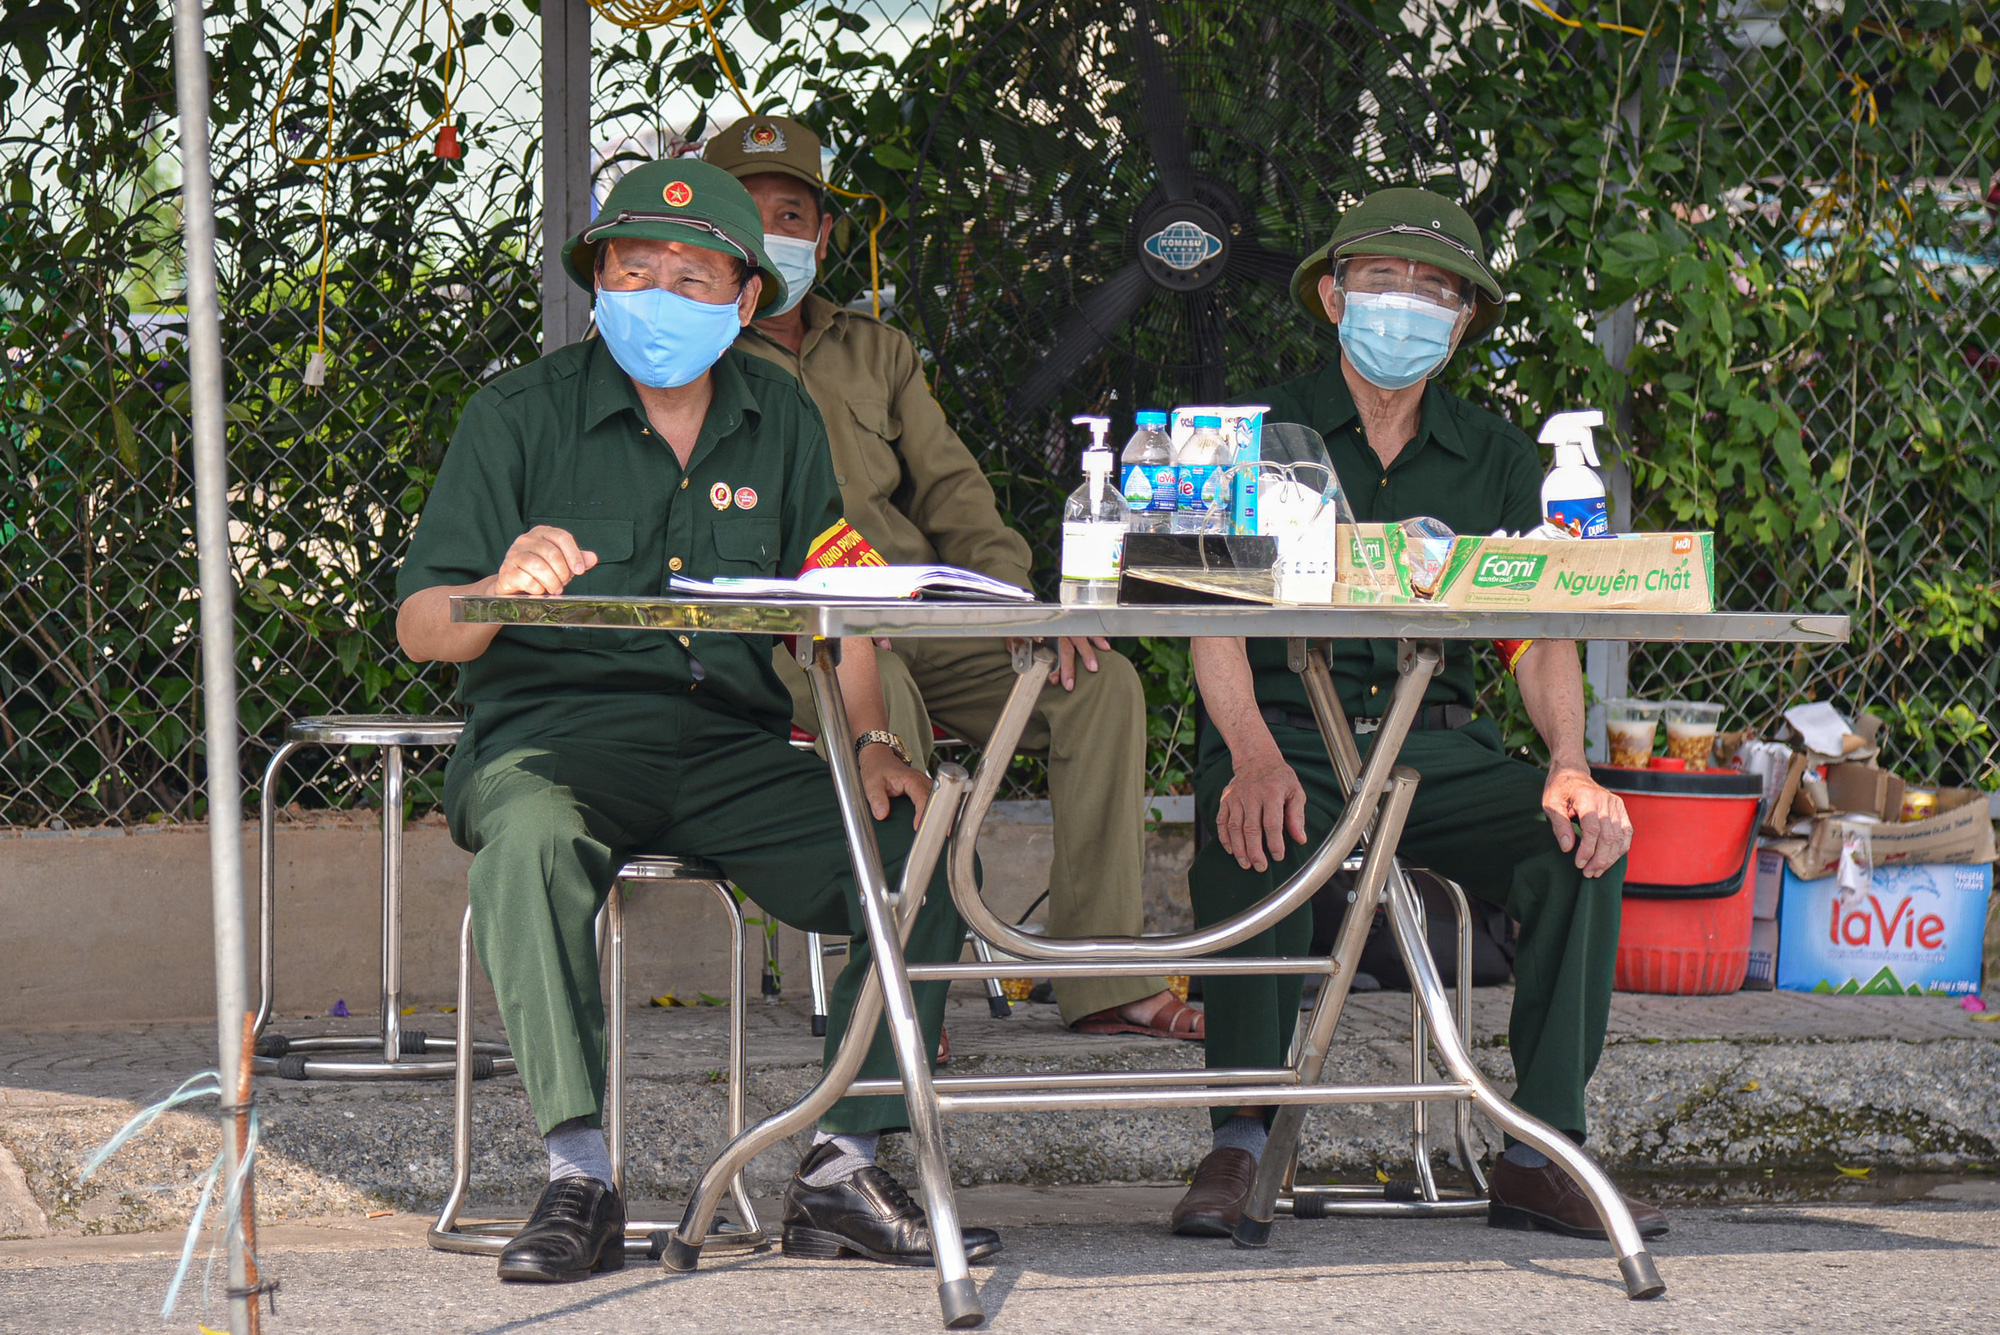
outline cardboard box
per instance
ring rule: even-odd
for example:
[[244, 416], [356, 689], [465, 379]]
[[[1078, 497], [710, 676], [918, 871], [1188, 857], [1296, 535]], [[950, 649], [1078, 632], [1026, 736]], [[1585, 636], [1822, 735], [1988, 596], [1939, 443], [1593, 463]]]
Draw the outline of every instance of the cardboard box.
[[1844, 841], [1851, 834], [1863, 840], [1867, 864], [1877, 869], [1912, 863], [1962, 865], [1994, 862], [1996, 853], [1994, 829], [1982, 791], [1970, 789], [1943, 789], [1938, 795], [1941, 814], [1923, 821], [1904, 823], [1872, 823], [1831, 816], [1816, 820], [1803, 846], [1788, 856], [1789, 867], [1801, 878], [1812, 879], [1828, 875], [1837, 867]]
[[1776, 985], [1777, 957], [1779, 952], [1780, 934], [1779, 924], [1772, 920], [1753, 920], [1747, 970], [1743, 986], [1744, 990], [1773, 990]]
[[1776, 921], [1786, 863], [1784, 843], [1763, 843], [1756, 849], [1753, 888], [1753, 920]]
[[1776, 986], [1786, 990], [1826, 993], [1880, 995], [1953, 995], [1977, 992], [1981, 985], [1981, 952], [1992, 880], [1991, 865], [1903, 865], [1875, 868], [1868, 890], [1844, 900], [1833, 876], [1806, 880], [1787, 867], [1781, 894]]
[[1866, 814], [1884, 822], [1899, 822], [1905, 788], [1903, 780], [1890, 772], [1869, 764], [1839, 762], [1825, 766], [1831, 812], [1838, 814]]
[[[1542, 540], [1459, 535], [1451, 546], [1439, 587], [1429, 603], [1452, 608], [1524, 610], [1647, 610], [1704, 613], [1714, 609], [1713, 541], [1710, 532], [1641, 534], [1591, 540]], [[1336, 580], [1343, 585], [1373, 591], [1389, 601], [1417, 598], [1405, 562], [1407, 541], [1397, 524], [1356, 524], [1336, 546]]]

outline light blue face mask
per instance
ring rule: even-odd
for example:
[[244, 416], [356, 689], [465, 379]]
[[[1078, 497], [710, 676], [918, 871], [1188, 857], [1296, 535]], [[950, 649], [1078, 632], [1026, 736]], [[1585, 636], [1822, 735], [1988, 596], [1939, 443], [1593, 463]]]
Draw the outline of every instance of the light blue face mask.
[[758, 313], [760, 319], [784, 315], [799, 304], [815, 280], [817, 273], [817, 242], [767, 233], [764, 239], [765, 252], [784, 281], [787, 295], [780, 304]]
[[1449, 357], [1460, 314], [1407, 294], [1345, 293], [1345, 307], [1339, 327], [1340, 344], [1357, 371], [1370, 383], [1386, 390], [1408, 388], [1438, 371]]
[[656, 388], [675, 388], [691, 383], [709, 369], [731, 345], [741, 329], [737, 302], [705, 303], [652, 286], [637, 292], [598, 290], [595, 314], [596, 327], [618, 365], [640, 384]]

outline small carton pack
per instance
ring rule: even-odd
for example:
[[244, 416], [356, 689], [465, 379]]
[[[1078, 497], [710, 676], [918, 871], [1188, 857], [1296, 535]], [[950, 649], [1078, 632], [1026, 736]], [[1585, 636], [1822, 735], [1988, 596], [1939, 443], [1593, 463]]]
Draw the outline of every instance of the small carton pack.
[[1777, 960], [1780, 939], [1779, 924], [1774, 920], [1760, 919], [1753, 921], [1750, 941], [1748, 965], [1743, 986], [1744, 990], [1773, 990], [1776, 985]]
[[1992, 880], [1991, 865], [1899, 865], [1874, 868], [1864, 889], [1844, 894], [1833, 876], [1807, 880], [1787, 868], [1782, 892], [1778, 934], [1776, 986], [1789, 991], [1879, 995], [1976, 993], [1981, 986], [1982, 946]]

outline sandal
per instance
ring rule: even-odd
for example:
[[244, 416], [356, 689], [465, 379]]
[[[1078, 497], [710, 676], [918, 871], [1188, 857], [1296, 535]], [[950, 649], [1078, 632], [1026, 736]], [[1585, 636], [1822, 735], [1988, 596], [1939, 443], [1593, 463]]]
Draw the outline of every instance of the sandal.
[[1125, 1019], [1115, 1007], [1085, 1016], [1070, 1027], [1074, 1032], [1096, 1035], [1134, 1034], [1199, 1042], [1205, 1041], [1205, 1015], [1201, 1009], [1170, 996], [1148, 1025]]

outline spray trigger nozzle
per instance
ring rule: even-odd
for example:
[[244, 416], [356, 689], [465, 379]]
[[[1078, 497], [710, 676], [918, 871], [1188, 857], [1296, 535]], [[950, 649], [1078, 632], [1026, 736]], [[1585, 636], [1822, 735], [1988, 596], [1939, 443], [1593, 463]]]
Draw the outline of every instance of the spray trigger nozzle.
[[[1552, 414], [1545, 423], [1538, 438], [1541, 443], [1554, 447], [1556, 464], [1584, 463], [1594, 467], [1601, 466], [1594, 444], [1593, 428], [1604, 425], [1604, 414], [1596, 408]], [[1576, 456], [1566, 460], [1561, 452], [1566, 449], [1577, 450]]]

